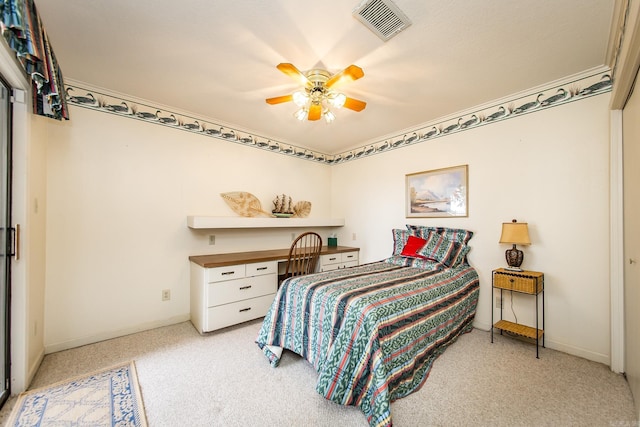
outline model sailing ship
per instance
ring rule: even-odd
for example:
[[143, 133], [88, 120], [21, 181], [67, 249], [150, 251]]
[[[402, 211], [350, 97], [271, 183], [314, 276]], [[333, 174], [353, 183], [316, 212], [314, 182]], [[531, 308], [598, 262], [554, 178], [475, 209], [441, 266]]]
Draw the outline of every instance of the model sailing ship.
[[275, 215], [293, 215], [294, 211], [292, 205], [292, 198], [283, 194], [276, 197], [273, 201], [274, 208], [271, 212]]

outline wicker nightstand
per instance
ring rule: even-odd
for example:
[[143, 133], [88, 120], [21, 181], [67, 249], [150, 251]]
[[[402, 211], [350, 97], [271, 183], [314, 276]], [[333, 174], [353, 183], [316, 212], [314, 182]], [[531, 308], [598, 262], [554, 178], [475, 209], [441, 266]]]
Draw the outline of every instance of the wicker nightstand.
[[[539, 350], [540, 342], [545, 347], [544, 340], [544, 274], [540, 272], [530, 271], [516, 271], [503, 268], [493, 270], [492, 277], [492, 289], [500, 289], [500, 301], [503, 302], [503, 291], [506, 290], [535, 296], [535, 315], [536, 321], [535, 327], [528, 326], [504, 320], [502, 317], [503, 304], [501, 304], [500, 311], [500, 320], [494, 323], [494, 315], [493, 292], [492, 293], [492, 317], [491, 340], [493, 344], [493, 336], [494, 328], [499, 329], [501, 334], [505, 331], [532, 339], [536, 340], [536, 357], [539, 358]], [[542, 302], [542, 329], [539, 328], [539, 308], [538, 299], [540, 295]]]

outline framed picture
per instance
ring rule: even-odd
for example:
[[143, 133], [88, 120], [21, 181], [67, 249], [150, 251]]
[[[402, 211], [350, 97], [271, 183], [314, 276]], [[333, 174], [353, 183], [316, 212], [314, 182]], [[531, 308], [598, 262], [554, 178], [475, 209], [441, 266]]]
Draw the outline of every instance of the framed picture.
[[468, 165], [452, 167], [416, 173], [406, 175], [406, 218], [431, 217], [468, 217]]

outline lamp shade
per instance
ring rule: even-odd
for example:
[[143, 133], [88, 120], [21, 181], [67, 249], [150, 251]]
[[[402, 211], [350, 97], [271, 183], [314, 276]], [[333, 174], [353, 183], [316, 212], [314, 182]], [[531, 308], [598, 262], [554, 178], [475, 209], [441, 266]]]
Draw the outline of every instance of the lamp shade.
[[528, 230], [528, 223], [518, 223], [513, 220], [513, 222], [507, 223], [502, 223], [502, 231], [499, 243], [513, 244], [524, 245], [530, 245], [531, 243]]

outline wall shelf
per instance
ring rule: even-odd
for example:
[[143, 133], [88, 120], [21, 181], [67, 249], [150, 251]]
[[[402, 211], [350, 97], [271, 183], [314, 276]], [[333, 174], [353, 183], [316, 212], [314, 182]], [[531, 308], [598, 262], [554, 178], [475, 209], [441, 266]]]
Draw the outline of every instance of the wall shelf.
[[262, 228], [286, 228], [309, 227], [340, 227], [344, 226], [344, 218], [280, 218], [258, 217], [225, 217], [203, 216], [187, 216], [187, 223], [188, 227], [194, 229], [239, 229]]

